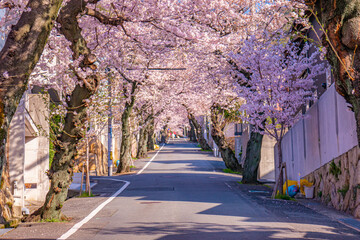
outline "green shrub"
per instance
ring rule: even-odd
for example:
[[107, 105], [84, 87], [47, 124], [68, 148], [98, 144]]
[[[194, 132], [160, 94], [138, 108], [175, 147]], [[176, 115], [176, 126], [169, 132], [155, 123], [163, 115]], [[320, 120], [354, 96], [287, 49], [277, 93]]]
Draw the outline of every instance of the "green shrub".
[[339, 161], [339, 166], [336, 165], [334, 161], [334, 159], [330, 164], [330, 170], [329, 170], [332, 175], [334, 175], [337, 180], [339, 179], [338, 176], [341, 175], [342, 171], [341, 173], [341, 164]]
[[292, 198], [289, 196], [285, 194], [277, 194], [275, 197], [275, 199], [290, 200], [294, 200], [296, 199]]
[[90, 197], [94, 197], [95, 195], [94, 196], [92, 192], [89, 196], [88, 192], [82, 192], [82, 194], [78, 197], [81, 198]]

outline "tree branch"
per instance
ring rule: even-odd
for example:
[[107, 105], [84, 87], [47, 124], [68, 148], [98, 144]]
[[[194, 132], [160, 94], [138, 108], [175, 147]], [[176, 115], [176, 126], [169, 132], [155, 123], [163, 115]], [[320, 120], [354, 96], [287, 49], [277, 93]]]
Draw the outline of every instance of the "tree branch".
[[94, 9], [88, 8], [86, 8], [85, 11], [85, 15], [91, 16], [95, 18], [102, 23], [107, 25], [118, 26], [123, 24], [123, 22], [127, 21], [131, 21], [130, 20], [121, 16], [120, 16], [116, 18], [107, 17], [107, 16]]

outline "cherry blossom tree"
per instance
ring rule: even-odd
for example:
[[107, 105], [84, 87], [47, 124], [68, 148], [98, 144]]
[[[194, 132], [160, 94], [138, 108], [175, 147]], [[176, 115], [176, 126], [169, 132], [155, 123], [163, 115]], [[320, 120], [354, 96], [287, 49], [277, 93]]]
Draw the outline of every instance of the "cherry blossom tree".
[[0, 178], [3, 183], [0, 195], [0, 208], [1, 213], [0, 222], [4, 222], [9, 219], [2, 219], [4, 217], [4, 204], [11, 199], [10, 185], [8, 171], [5, 171], [5, 176], [3, 177], [4, 167], [6, 164], [6, 154], [5, 147], [7, 139], [9, 126], [12, 118], [26, 88], [29, 77], [39, 59], [44, 48], [52, 27], [61, 5], [62, 1], [51, 1], [31, 0], [27, 1], [16, 0], [12, 1], [0, 1], [0, 8], [6, 10], [5, 16], [0, 19], [0, 38], [7, 37], [5, 43], [0, 52]]
[[[101, 1], [81, 2], [74, 0], [69, 0], [61, 10], [57, 19], [59, 32], [70, 42], [69, 48], [72, 52], [72, 63], [69, 70], [65, 71], [68, 75], [67, 79], [75, 83], [72, 91], [65, 97], [67, 110], [63, 132], [59, 138], [62, 145], [57, 147], [53, 163], [49, 172], [49, 176], [52, 184], [43, 207], [39, 212], [42, 218], [51, 219], [61, 217], [61, 206], [65, 199], [68, 187], [71, 181], [73, 163], [71, 159], [76, 149], [76, 143], [83, 137], [79, 128], [81, 122], [86, 121], [88, 100], [96, 91], [102, 78], [101, 73], [103, 69], [110, 66], [121, 71], [127, 68], [126, 62], [130, 68], [135, 64], [131, 61], [126, 61], [122, 63], [118, 60], [128, 45], [135, 45], [145, 56], [151, 52], [162, 54], [188, 41], [192, 41], [193, 37], [188, 30], [191, 25], [182, 23], [178, 19], [174, 20], [174, 12], [180, 16], [187, 16], [184, 11], [177, 12], [180, 6], [176, 5], [168, 5], [167, 1], [161, 2], [145, 1], [135, 3], [131, 1], [127, 2], [115, 3], [108, 1]], [[123, 78], [129, 80], [123, 92], [128, 93], [124, 109], [122, 123], [127, 125], [128, 115], [133, 109], [135, 98], [135, 92], [140, 81], [136, 78], [122, 74]], [[118, 41], [109, 41], [110, 37], [118, 38]], [[135, 53], [126, 57], [131, 58], [139, 54]], [[129, 164], [125, 161], [125, 172]], [[127, 154], [126, 148], [122, 153]], [[68, 79], [71, 73], [73, 78]], [[123, 144], [124, 148], [129, 145]]]
[[[323, 65], [318, 63], [318, 52], [308, 56], [309, 44], [305, 43], [303, 47], [300, 44], [289, 41], [289, 35], [281, 33], [278, 33], [259, 39], [253, 36], [244, 42], [238, 53], [234, 53], [230, 55], [231, 59], [237, 64], [238, 70], [234, 69], [233, 73], [240, 83], [238, 87], [239, 96], [240, 94], [247, 102], [241, 106], [240, 110], [244, 111], [242, 118], [255, 126], [257, 130], [265, 133], [274, 138], [277, 142], [277, 146], [278, 162], [276, 168], [281, 169], [282, 163], [282, 157], [281, 142], [286, 130], [294, 124], [301, 116], [298, 112], [304, 104], [313, 99], [314, 78], [322, 72]], [[280, 187], [284, 181], [280, 177]]]
[[[128, 67], [145, 67], [143, 63], [152, 58], [162, 59], [157, 66], [168, 67], [178, 66], [179, 62], [173, 60], [178, 59], [185, 63], [191, 59], [196, 62], [198, 53], [204, 52], [209, 53], [218, 51], [227, 52], [232, 49], [232, 43], [251, 33], [256, 32], [260, 22], [268, 28], [272, 29], [282, 23], [277, 17], [287, 11], [285, 6], [288, 1], [283, 0], [273, 1], [226, 1], [222, 0], [210, 1], [188, 0], [175, 2], [170, 0], [156, 1], [152, 0], [130, 1], [91, 0], [87, 1], [65, 0], [59, 12], [62, 1], [44, 2], [39, 0], [21, 1], [13, 1], [1, 2], [1, 6], [9, 8], [11, 13], [7, 21], [16, 26], [5, 31], [8, 37], [0, 56], [1, 104], [0, 108], [1, 144], [6, 140], [6, 132], [12, 116], [21, 97], [27, 86], [27, 80], [41, 55], [48, 39], [47, 49], [38, 68], [48, 72], [47, 84], [54, 85], [63, 92], [64, 125], [59, 136], [53, 163], [49, 172], [51, 187], [43, 207], [38, 213], [43, 218], [52, 219], [61, 217], [61, 208], [67, 194], [68, 187], [71, 182], [73, 159], [78, 141], [84, 137], [82, 127], [88, 118], [88, 107], [93, 96], [106, 78], [104, 72], [106, 68], [117, 69], [124, 75], [115, 79], [126, 84], [118, 84], [122, 96], [126, 95], [124, 111], [125, 115], [135, 106], [135, 93], [146, 74], [135, 76], [127, 72]], [[168, 119], [173, 113], [165, 111], [162, 116], [166, 116], [160, 122], [176, 125], [181, 119], [174, 117]], [[56, 67], [47, 64], [51, 59], [57, 62]], [[0, 171], [4, 162], [4, 154], [1, 154]], [[53, 23], [57, 26], [48, 38]], [[40, 70], [33, 75], [44, 76]], [[5, 148], [1, 145], [0, 153]], [[263, 18], [267, 14], [270, 18]], [[179, 58], [181, 51], [183, 56]], [[127, 121], [124, 117], [123, 123]]]

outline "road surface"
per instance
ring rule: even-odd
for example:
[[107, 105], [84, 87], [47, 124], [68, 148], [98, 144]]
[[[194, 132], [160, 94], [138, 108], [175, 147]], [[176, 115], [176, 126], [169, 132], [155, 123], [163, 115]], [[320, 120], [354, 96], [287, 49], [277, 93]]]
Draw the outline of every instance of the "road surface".
[[239, 190], [239, 177], [217, 171], [224, 165], [207, 154], [201, 151], [194, 144], [180, 140], [176, 140], [165, 146], [141, 174], [117, 177], [130, 183], [128, 187], [117, 197], [72, 235], [67, 239], [99, 239], [103, 240], [112, 239], [137, 240], [156, 239], [168, 240], [173, 239], [293, 239], [360, 239], [358, 232], [296, 203], [289, 203], [284, 201], [256, 198], [257, 200]]

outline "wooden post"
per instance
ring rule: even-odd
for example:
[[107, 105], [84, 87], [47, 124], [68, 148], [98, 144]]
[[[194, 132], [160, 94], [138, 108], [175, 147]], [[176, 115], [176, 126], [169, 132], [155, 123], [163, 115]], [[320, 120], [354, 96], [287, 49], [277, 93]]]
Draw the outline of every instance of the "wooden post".
[[279, 174], [277, 179], [276, 180], [275, 184], [271, 198], [274, 199], [277, 193], [279, 183], [281, 175], [282, 175], [282, 170], [283, 166], [281, 165], [279, 170]]
[[[276, 181], [271, 198], [274, 199], [277, 193], [278, 188], [279, 188], [279, 182], [281, 177], [283, 173], [283, 169], [285, 168], [285, 174], [286, 188], [288, 188], [287, 183], [287, 178], [286, 163], [285, 162], [281, 164], [279, 171], [279, 175], [277, 180]], [[280, 186], [280, 187], [284, 187], [282, 186]]]
[[98, 172], [99, 171], [98, 166], [98, 161], [97, 163], [98, 159], [97, 154], [94, 154], [95, 166], [96, 177], [97, 176], [99, 175]]
[[289, 197], [288, 188], [288, 182], [287, 173], [286, 162], [281, 163], [283, 164], [283, 168], [285, 169], [284, 173], [285, 171], [285, 178], [286, 188], [285, 195], [288, 195]]

